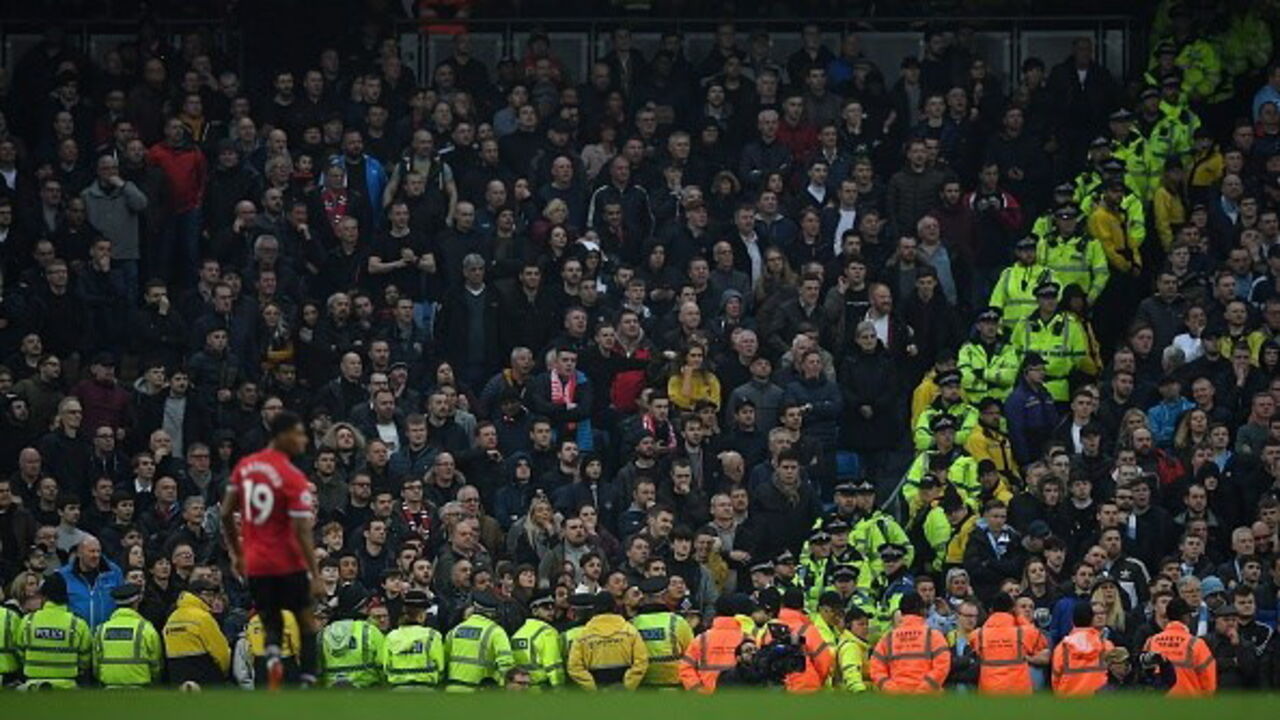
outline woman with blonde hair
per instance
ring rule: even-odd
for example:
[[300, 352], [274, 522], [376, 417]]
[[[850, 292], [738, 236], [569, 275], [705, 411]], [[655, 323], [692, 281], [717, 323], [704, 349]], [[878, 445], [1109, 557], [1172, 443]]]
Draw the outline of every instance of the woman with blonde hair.
[[541, 216], [532, 223], [529, 229], [529, 238], [535, 248], [541, 248], [545, 246], [549, 237], [552, 228], [564, 226], [569, 222], [569, 208], [566, 202], [559, 198], [553, 198], [544, 205]]
[[1099, 614], [1105, 627], [1103, 636], [1118, 645], [1128, 645], [1129, 640], [1126, 628], [1126, 614], [1118, 585], [1114, 579], [1108, 576], [1103, 576], [1096, 581], [1090, 596], [1091, 601], [1095, 610], [1095, 623]]
[[1131, 408], [1124, 413], [1119, 424], [1116, 448], [1132, 448], [1132, 435], [1134, 431], [1140, 428], [1150, 429], [1145, 411], [1135, 408]]
[[25, 615], [33, 612], [42, 606], [43, 600], [40, 590], [42, 579], [38, 573], [28, 570], [18, 573], [10, 583], [7, 589], [6, 602]]
[[799, 277], [790, 264], [783, 250], [775, 246], [764, 249], [762, 274], [755, 284], [754, 293], [758, 327], [769, 327], [772, 319], [772, 314], [781, 303], [796, 296], [798, 292]]
[[507, 536], [507, 548], [513, 559], [518, 564], [527, 563], [536, 566], [540, 563], [541, 559], [559, 540], [559, 520], [549, 499], [540, 492], [531, 501], [528, 511], [525, 516], [513, 524]]
[[1178, 423], [1174, 438], [1174, 448], [1178, 456], [1186, 462], [1190, 460], [1195, 448], [1208, 443], [1210, 421], [1207, 413], [1199, 408], [1193, 408], [1183, 414]]

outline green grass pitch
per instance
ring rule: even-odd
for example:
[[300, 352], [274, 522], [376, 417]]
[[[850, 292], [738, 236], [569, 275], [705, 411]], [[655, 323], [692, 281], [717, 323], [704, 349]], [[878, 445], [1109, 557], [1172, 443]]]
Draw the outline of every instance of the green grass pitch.
[[424, 712], [446, 717], [504, 717], [528, 720], [580, 720], [587, 717], [614, 720], [700, 720], [774, 718], [814, 720], [851, 717], [850, 713], [877, 720], [918, 720], [923, 717], [977, 720], [1184, 720], [1273, 717], [1280, 702], [1280, 695], [1225, 695], [1209, 700], [1175, 700], [1152, 694], [1113, 695], [1087, 700], [1058, 700], [1046, 695], [1015, 699], [952, 695], [922, 698], [892, 698], [872, 695], [852, 696], [829, 693], [804, 697], [788, 696], [776, 691], [744, 692], [705, 697], [681, 693], [519, 694], [496, 692], [463, 696], [440, 693], [395, 693], [383, 690], [286, 692], [278, 694], [225, 690], [186, 694], [165, 690], [141, 692], [99, 691], [0, 693], [0, 710], [6, 718], [85, 718], [89, 720], [283, 720], [411, 717]]

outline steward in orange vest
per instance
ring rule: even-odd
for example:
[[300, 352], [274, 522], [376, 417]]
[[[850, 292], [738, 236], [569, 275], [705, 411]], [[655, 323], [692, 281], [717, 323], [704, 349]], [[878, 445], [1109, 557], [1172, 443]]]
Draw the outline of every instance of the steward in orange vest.
[[1174, 696], [1207, 696], [1215, 694], [1217, 689], [1217, 671], [1215, 659], [1206, 641], [1192, 634], [1187, 628], [1195, 611], [1180, 597], [1174, 597], [1169, 604], [1166, 612], [1170, 620], [1161, 632], [1149, 638], [1144, 646], [1144, 651], [1156, 652], [1173, 664], [1177, 681], [1167, 695]]
[[873, 650], [870, 660], [870, 676], [877, 689], [890, 694], [929, 694], [940, 693], [951, 667], [951, 654], [946, 640], [942, 633], [926, 625], [925, 617], [927, 609], [923, 600], [918, 593], [912, 591], [902, 595], [899, 605], [901, 620], [898, 625], [882, 637]]
[[834, 667], [835, 650], [822, 637], [818, 629], [804, 612], [804, 591], [798, 588], [789, 588], [783, 593], [782, 606], [774, 623], [785, 624], [796, 638], [802, 642], [806, 656], [805, 671], [786, 675], [785, 682], [786, 691], [801, 693], [815, 692], [823, 688]]
[[1102, 655], [1115, 646], [1101, 637], [1100, 631], [1093, 627], [1093, 610], [1090, 601], [1076, 602], [1073, 613], [1073, 630], [1053, 649], [1051, 674], [1053, 690], [1057, 696], [1090, 697], [1107, 683], [1107, 670]]
[[716, 601], [716, 615], [709, 629], [699, 634], [689, 646], [681, 660], [678, 671], [680, 680], [685, 689], [707, 694], [714, 693], [720, 673], [734, 668], [736, 664], [735, 651], [743, 641], [749, 639], [736, 617], [741, 606], [750, 604], [745, 596], [737, 594], [723, 595]]
[[1037, 656], [1047, 657], [1047, 641], [1037, 628], [1013, 614], [1014, 600], [1004, 592], [996, 595], [991, 604], [992, 613], [982, 627], [975, 631], [969, 640], [980, 662], [978, 690], [983, 693], [1017, 695], [1032, 693], [1033, 687], [1029, 662]]

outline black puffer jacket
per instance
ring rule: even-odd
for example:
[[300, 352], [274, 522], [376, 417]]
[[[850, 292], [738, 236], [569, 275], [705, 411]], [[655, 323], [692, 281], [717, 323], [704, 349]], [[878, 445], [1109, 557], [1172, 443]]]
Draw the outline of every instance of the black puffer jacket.
[[[839, 374], [839, 381], [844, 397], [844, 413], [842, 445], [861, 451], [876, 451], [889, 449], [900, 443], [902, 436], [900, 430], [905, 421], [905, 396], [899, 366], [880, 342], [868, 353], [855, 345], [851, 354], [842, 364]], [[871, 416], [867, 417], [860, 411], [863, 406], [871, 407]]]

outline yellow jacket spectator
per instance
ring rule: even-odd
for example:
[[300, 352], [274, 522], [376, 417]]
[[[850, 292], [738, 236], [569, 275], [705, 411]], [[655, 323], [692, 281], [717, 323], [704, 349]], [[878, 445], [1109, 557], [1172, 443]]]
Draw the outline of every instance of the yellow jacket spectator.
[[166, 621], [163, 634], [170, 683], [177, 685], [192, 681], [202, 686], [221, 684], [227, 677], [231, 662], [231, 649], [211, 611], [213, 604], [219, 600], [222, 591], [217, 585], [205, 580], [196, 580], [179, 596], [176, 608]]
[[935, 363], [935, 367], [927, 371], [912, 393], [911, 400], [911, 415], [910, 422], [913, 426], [920, 415], [938, 396], [939, 388], [935, 381], [936, 375], [954, 369], [954, 360], [946, 357], [947, 353], [943, 352]]
[[649, 654], [639, 631], [615, 611], [613, 596], [606, 592], [598, 593], [596, 601], [596, 613], [586, 624], [570, 650], [567, 669], [568, 677], [582, 689], [589, 690], [620, 686], [628, 690], [636, 689], [644, 678], [649, 667]]
[[1259, 355], [1262, 346], [1266, 341], [1266, 335], [1260, 330], [1249, 330], [1247, 325], [1248, 319], [1248, 309], [1246, 304], [1239, 300], [1233, 300], [1227, 304], [1223, 315], [1225, 326], [1219, 341], [1220, 353], [1230, 360], [1237, 348], [1243, 347], [1248, 349], [1250, 362], [1256, 366], [1259, 362]]
[[1101, 199], [1090, 213], [1087, 228], [1089, 233], [1101, 243], [1111, 269], [1117, 272], [1136, 276], [1141, 269], [1142, 260], [1140, 248], [1145, 236], [1145, 223], [1140, 206], [1124, 206], [1128, 190], [1123, 180], [1111, 179], [1105, 186]]
[[1014, 457], [1011, 440], [1001, 427], [1003, 420], [1001, 403], [993, 398], [987, 398], [978, 404], [978, 421], [976, 426], [972, 429], [964, 446], [965, 451], [979, 464], [985, 461], [990, 461], [1001, 476], [1011, 478], [1020, 476], [1020, 469]]
[[1207, 197], [1212, 188], [1220, 182], [1225, 172], [1225, 162], [1222, 154], [1208, 129], [1202, 127], [1193, 138], [1193, 155], [1188, 172], [1188, 186], [1191, 197]]
[[1186, 205], [1182, 196], [1182, 187], [1185, 180], [1185, 172], [1181, 160], [1171, 158], [1166, 163], [1159, 187], [1155, 191], [1152, 204], [1155, 232], [1166, 254], [1171, 250], [1175, 235], [1175, 228], [1186, 222], [1188, 214]]
[[699, 400], [710, 401], [718, 409], [721, 399], [721, 385], [715, 374], [706, 368], [706, 349], [698, 345], [692, 345], [686, 351], [678, 371], [668, 379], [667, 392], [673, 406], [684, 412], [692, 412]]
[[[299, 656], [301, 644], [301, 634], [296, 616], [290, 610], [283, 610], [283, 640], [281, 646], [281, 657], [285, 670], [286, 682], [292, 682], [300, 671]], [[259, 614], [255, 613], [245, 627], [245, 636], [254, 665], [254, 676], [260, 681], [267, 676], [265, 631]]]

